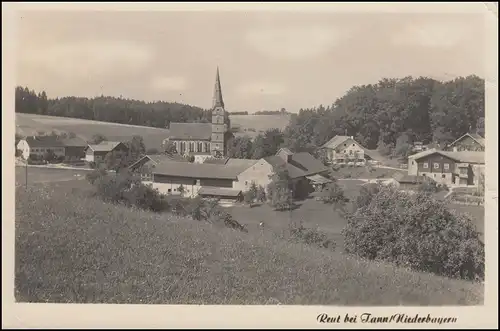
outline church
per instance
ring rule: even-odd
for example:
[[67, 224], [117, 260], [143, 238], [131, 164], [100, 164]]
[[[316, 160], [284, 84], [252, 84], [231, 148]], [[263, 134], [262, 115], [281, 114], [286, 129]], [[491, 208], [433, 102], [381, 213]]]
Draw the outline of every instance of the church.
[[220, 81], [219, 68], [217, 68], [215, 84], [212, 107], [212, 119], [211, 123], [170, 123], [170, 136], [164, 142], [169, 141], [175, 144], [177, 153], [184, 156], [195, 156], [195, 162], [202, 162], [207, 158], [211, 157], [220, 158], [226, 156], [229, 142], [234, 136], [225, 122], [225, 117], [226, 113], [222, 93]]

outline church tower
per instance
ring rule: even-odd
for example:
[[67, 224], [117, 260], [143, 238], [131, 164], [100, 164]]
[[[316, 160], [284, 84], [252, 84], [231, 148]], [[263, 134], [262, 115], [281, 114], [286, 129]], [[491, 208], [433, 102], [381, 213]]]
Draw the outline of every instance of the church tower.
[[227, 126], [224, 121], [225, 117], [225, 111], [221, 88], [219, 73], [219, 68], [217, 67], [216, 77], [213, 100], [212, 111], [212, 130], [210, 146], [211, 154], [217, 157], [225, 156], [225, 139], [227, 130]]

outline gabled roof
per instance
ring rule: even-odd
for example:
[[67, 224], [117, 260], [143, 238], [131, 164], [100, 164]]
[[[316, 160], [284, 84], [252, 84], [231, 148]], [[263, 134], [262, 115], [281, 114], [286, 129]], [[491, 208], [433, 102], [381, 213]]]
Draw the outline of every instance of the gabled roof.
[[210, 141], [211, 137], [212, 129], [212, 125], [209, 123], [170, 123], [170, 129], [169, 140], [205, 140]]
[[330, 139], [329, 141], [322, 145], [322, 148], [329, 148], [334, 149], [349, 139], [354, 139], [350, 136], [344, 136], [336, 135], [336, 136]]
[[398, 172], [393, 175], [393, 178], [400, 183], [415, 184], [422, 183], [426, 178], [422, 176], [410, 175], [400, 172]]
[[291, 159], [288, 163], [282, 158], [276, 155], [271, 156], [263, 158], [266, 162], [268, 162], [273, 168], [276, 167], [284, 166], [288, 171], [290, 177], [295, 178], [307, 176], [317, 174], [323, 172], [328, 171], [328, 168], [323, 165], [320, 161], [316, 159], [310, 154], [305, 152], [292, 154]]
[[172, 161], [170, 162], [163, 162], [157, 166], [153, 171], [154, 174], [178, 177], [186, 177], [196, 179], [237, 179], [237, 177], [242, 171], [246, 170], [245, 167], [236, 165], [225, 165], [201, 163], [189, 163]]
[[148, 159], [156, 165], [157, 165], [164, 162], [170, 162], [174, 161], [179, 162], [189, 162], [188, 160], [180, 155], [176, 154], [171, 155], [167, 154], [159, 154], [155, 155], [145, 155], [140, 158], [129, 166], [130, 169], [132, 169], [138, 164], [143, 161], [143, 160]]
[[229, 188], [211, 187], [204, 186], [199, 189], [198, 194], [202, 196], [206, 195], [209, 196], [234, 197], [236, 197], [241, 194], [241, 190], [237, 190]]
[[76, 138], [60, 138], [56, 136], [29, 136], [25, 138], [25, 139], [30, 147], [85, 147], [88, 145], [82, 139]]
[[429, 149], [431, 150], [424, 151], [410, 156], [407, 158], [417, 160], [422, 158], [436, 153], [449, 158], [457, 162], [470, 163], [484, 164], [484, 152], [466, 151], [455, 152], [449, 151], [444, 151], [433, 149]]
[[451, 147], [456, 143], [460, 141], [464, 138], [468, 136], [469, 137], [476, 141], [479, 144], [484, 147], [485, 145], [485, 139], [481, 136], [479, 134], [473, 133], [467, 133], [465, 134], [449, 144], [449, 147]]
[[111, 141], [104, 141], [98, 144], [89, 144], [88, 147], [92, 149], [95, 152], [110, 152], [114, 150], [121, 142]]

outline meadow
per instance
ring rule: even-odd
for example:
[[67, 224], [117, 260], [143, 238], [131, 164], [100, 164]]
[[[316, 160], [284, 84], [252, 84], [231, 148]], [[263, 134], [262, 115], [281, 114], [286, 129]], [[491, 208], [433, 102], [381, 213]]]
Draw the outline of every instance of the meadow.
[[[54, 187], [50, 184], [43, 183], [16, 189], [16, 206], [15, 295], [18, 302], [128, 303], [197, 304], [260, 304], [397, 305], [474, 305], [483, 303], [483, 285], [405, 270], [387, 264], [363, 261], [343, 254], [281, 240], [271, 232], [250, 231], [243, 233], [212, 224], [174, 217], [169, 214], [156, 214], [102, 202], [86, 195], [81, 189]], [[267, 215], [267, 224], [275, 221]]]
[[[146, 148], [152, 148], [161, 149], [163, 140], [169, 136], [169, 130], [167, 129], [123, 124], [71, 118], [41, 115], [35, 114], [16, 113], [16, 133], [23, 135], [35, 135], [41, 131], [48, 133], [54, 131], [67, 133], [72, 132], [85, 141], [91, 139], [93, 135], [100, 134], [105, 136], [110, 140], [124, 141], [129, 140], [135, 135], [139, 135], [143, 137]], [[273, 115], [230, 115], [231, 123], [240, 127], [240, 132], [235, 134], [241, 136], [245, 135], [253, 137], [269, 129], [276, 128], [283, 130], [289, 123], [289, 116]]]
[[146, 148], [152, 148], [161, 149], [163, 140], [169, 136], [169, 129], [130, 125], [79, 119], [31, 114], [16, 113], [16, 133], [23, 135], [36, 135], [40, 130], [49, 133], [54, 130], [57, 132], [72, 132], [82, 139], [86, 141], [91, 139], [93, 135], [102, 134], [110, 140], [123, 141], [129, 140], [135, 135], [139, 135], [143, 137]]
[[239, 136], [245, 136], [256, 137], [259, 133], [263, 133], [267, 130], [275, 128], [282, 130], [284, 130], [289, 123], [290, 119], [290, 115], [230, 115], [231, 127], [237, 126], [241, 129], [234, 135]]

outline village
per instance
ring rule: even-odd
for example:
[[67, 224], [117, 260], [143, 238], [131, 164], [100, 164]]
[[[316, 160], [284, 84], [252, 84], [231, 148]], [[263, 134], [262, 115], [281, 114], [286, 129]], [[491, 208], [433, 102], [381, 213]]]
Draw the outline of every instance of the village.
[[[399, 164], [396, 168], [378, 153], [364, 147], [351, 136], [336, 135], [315, 150], [324, 157], [320, 159], [307, 152], [294, 153], [287, 147], [280, 148], [276, 154], [257, 159], [232, 158], [227, 156], [228, 145], [234, 137], [225, 120], [227, 116], [223, 99], [219, 71], [217, 67], [213, 99], [211, 123], [170, 123], [170, 136], [164, 139], [163, 144], [172, 147], [163, 153], [135, 155], [135, 159], [128, 159], [122, 166], [139, 176], [143, 182], [164, 194], [190, 197], [217, 198], [223, 206], [243, 202], [245, 193], [255, 186], [266, 189], [270, 183], [272, 174], [280, 167], [285, 168], [293, 183], [295, 194], [306, 183], [314, 189], [312, 196], [321, 196], [321, 191], [335, 179], [335, 168], [359, 168], [368, 169], [381, 168], [394, 169], [393, 173], [385, 178], [350, 177], [351, 180], [358, 179], [366, 182], [393, 185], [403, 190], [410, 191], [417, 189], [427, 180], [442, 188], [462, 202], [469, 201], [474, 204], [482, 204], [478, 197], [484, 189], [485, 138], [474, 132], [466, 132], [451, 143], [442, 147], [431, 147], [415, 142], [405, 164]], [[16, 147], [20, 162], [42, 166], [53, 167], [58, 164], [68, 167], [98, 168], [111, 154], [118, 159], [129, 155], [129, 149], [124, 141], [101, 141], [95, 144], [90, 144], [79, 138], [50, 136], [28, 136], [18, 142]]]

